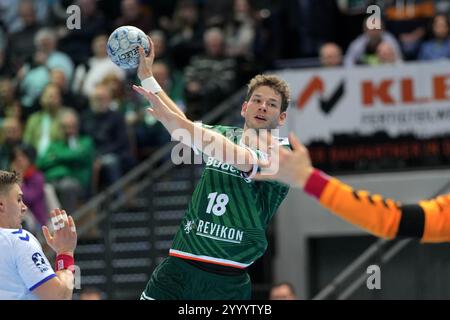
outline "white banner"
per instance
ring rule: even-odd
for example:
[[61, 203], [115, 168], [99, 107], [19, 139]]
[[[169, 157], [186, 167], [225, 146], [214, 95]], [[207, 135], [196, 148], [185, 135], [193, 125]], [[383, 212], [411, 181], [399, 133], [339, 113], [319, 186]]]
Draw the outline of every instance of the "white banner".
[[303, 143], [308, 143], [314, 140], [320, 140], [330, 143], [334, 134], [350, 134], [354, 133], [367, 135], [379, 131], [385, 131], [392, 137], [407, 133], [411, 133], [421, 138], [425, 138], [450, 133], [450, 61], [444, 60], [435, 62], [376, 66], [363, 66], [351, 68], [290, 70], [279, 71], [276, 73], [289, 83], [291, 91], [291, 104], [288, 110], [288, 117], [286, 125], [280, 129], [285, 136], [289, 130], [298, 134]]

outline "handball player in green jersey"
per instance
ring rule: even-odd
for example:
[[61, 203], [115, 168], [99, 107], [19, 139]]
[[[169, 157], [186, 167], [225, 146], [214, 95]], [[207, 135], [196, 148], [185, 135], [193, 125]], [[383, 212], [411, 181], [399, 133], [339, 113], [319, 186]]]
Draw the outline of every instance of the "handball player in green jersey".
[[[161, 88], [152, 75], [153, 49], [147, 58], [141, 47], [138, 74], [141, 84], [132, 88], [146, 98], [153, 106], [147, 111], [165, 126], [172, 137], [203, 153], [206, 165], [174, 240], [168, 256], [154, 271], [141, 297], [146, 300], [179, 299], [218, 299], [222, 300], [239, 299], [251, 299], [251, 281], [246, 269], [265, 253], [267, 246], [266, 229], [271, 219], [288, 193], [288, 186], [274, 181], [257, 181], [253, 179], [258, 170], [257, 163], [279, 146], [288, 146], [288, 139], [276, 138], [277, 145], [269, 148], [255, 148], [250, 146], [247, 133], [263, 129], [274, 130], [286, 122], [286, 110], [289, 104], [289, 89], [285, 81], [274, 75], [258, 75], [249, 82], [247, 96], [242, 105], [241, 115], [245, 120], [244, 128], [215, 125], [216, 126], [200, 125], [189, 120]], [[193, 138], [182, 141], [179, 132], [183, 132]], [[149, 38], [152, 49], [154, 43]]]

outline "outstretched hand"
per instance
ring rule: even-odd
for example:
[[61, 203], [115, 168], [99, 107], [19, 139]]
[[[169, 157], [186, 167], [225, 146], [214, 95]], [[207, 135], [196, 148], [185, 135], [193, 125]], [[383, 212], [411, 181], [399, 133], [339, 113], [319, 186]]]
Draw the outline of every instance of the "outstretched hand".
[[50, 214], [54, 231], [53, 235], [51, 234], [49, 229], [45, 226], [42, 227], [42, 230], [47, 243], [57, 254], [68, 254], [72, 256], [77, 244], [77, 236], [75, 224], [73, 219], [71, 216], [67, 216], [66, 211], [58, 209], [53, 209]]
[[[293, 133], [289, 133], [289, 139], [292, 149], [292, 151], [282, 147], [276, 148], [276, 151], [271, 153], [268, 160], [259, 160], [258, 164], [261, 170], [255, 177], [256, 180], [277, 180], [294, 187], [303, 188], [313, 169], [307, 149], [298, 139]], [[265, 141], [272, 140], [272, 144], [276, 143], [274, 138], [269, 134], [271, 133], [262, 132], [259, 138]], [[269, 168], [273, 168], [268, 173], [267, 169]], [[275, 166], [275, 170], [273, 170], [274, 164]]]
[[146, 110], [159, 121], [163, 122], [169, 120], [171, 116], [174, 116], [175, 114], [161, 99], [160, 97], [153, 93], [144, 89], [142, 86], [133, 85], [133, 89], [140, 94], [150, 102], [152, 106]]

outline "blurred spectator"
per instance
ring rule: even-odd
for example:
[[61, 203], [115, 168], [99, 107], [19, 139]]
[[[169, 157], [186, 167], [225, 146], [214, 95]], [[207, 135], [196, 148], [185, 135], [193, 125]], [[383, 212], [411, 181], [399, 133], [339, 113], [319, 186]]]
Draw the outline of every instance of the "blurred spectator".
[[436, 12], [441, 13], [448, 14], [446, 15], [450, 14], [450, 2], [447, 0], [437, 0], [434, 2], [435, 6]]
[[157, 81], [170, 98], [175, 102], [180, 109], [184, 112], [186, 111], [185, 101], [184, 94], [184, 81], [183, 76], [173, 71], [168, 64], [163, 61], [156, 61], [153, 65], [152, 69], [153, 75]]
[[38, 51], [42, 51], [47, 57], [45, 64], [48, 69], [60, 69], [64, 71], [65, 77], [69, 83], [71, 83], [74, 70], [74, 65], [69, 56], [62, 52], [57, 50], [57, 44], [58, 40], [55, 31], [49, 28], [42, 28], [36, 33], [34, 40], [35, 46]]
[[34, 164], [36, 157], [36, 152], [34, 148], [25, 144], [22, 144], [15, 146], [11, 155], [11, 169], [21, 174], [22, 176], [22, 183], [21, 187], [23, 192], [23, 200], [25, 204], [33, 214], [37, 221], [41, 226], [46, 224], [48, 219], [46, 211], [47, 210], [45, 202], [44, 185], [45, 182], [43, 174], [38, 170]]
[[252, 51], [255, 34], [255, 28], [254, 19], [252, 13], [252, 9], [248, 0], [234, 0], [233, 4], [232, 15], [225, 25], [225, 33], [226, 51], [227, 55], [234, 57], [245, 57], [250, 59], [253, 55], [253, 51]]
[[78, 0], [74, 3], [80, 7], [81, 15], [81, 24], [82, 28], [69, 30], [66, 28], [63, 30], [67, 33], [62, 37], [59, 43], [61, 49], [70, 56], [75, 65], [86, 62], [92, 54], [91, 49], [92, 40], [98, 35], [107, 33], [107, 23], [103, 13], [98, 10], [97, 5], [97, 1], [87, 0]]
[[103, 293], [98, 289], [94, 287], [86, 287], [82, 289], [79, 296], [79, 300], [103, 300]]
[[90, 98], [90, 109], [83, 114], [82, 119], [82, 133], [90, 136], [94, 141], [96, 153], [93, 169], [93, 190], [95, 193], [103, 181], [108, 186], [119, 179], [124, 171], [132, 165], [133, 160], [130, 155], [130, 149], [124, 117], [120, 112], [111, 110], [112, 98], [110, 90], [106, 85], [101, 84], [96, 86], [94, 91]]
[[395, 51], [391, 44], [387, 42], [381, 42], [378, 46], [376, 50], [377, 62], [377, 64], [389, 64], [402, 63], [401, 59], [397, 56]]
[[2, 135], [1, 133], [2, 139], [0, 146], [0, 170], [10, 170], [10, 161], [12, 153], [14, 147], [22, 142], [22, 126], [17, 118], [6, 118], [3, 122], [1, 127]]
[[367, 16], [367, 9], [370, 5], [375, 4], [375, 2], [379, 5], [381, 1], [367, 0], [336, 0], [339, 10], [339, 28], [338, 39], [335, 41], [340, 44], [342, 48], [347, 48], [350, 43], [357, 37], [362, 33], [360, 27]]
[[[22, 7], [22, 3], [27, 1], [7, 0], [2, 0], [0, 3], [0, 21], [2, 21], [7, 28], [8, 33], [12, 33], [20, 31], [25, 27], [26, 23], [23, 18], [23, 13], [21, 13]], [[28, 1], [33, 3], [34, 16], [35, 16], [37, 21], [41, 24], [45, 23], [47, 18], [50, 1], [46, 0], [34, 0], [32, 1]]]
[[183, 70], [189, 63], [192, 56], [198, 54], [202, 51], [203, 31], [204, 30], [202, 21], [199, 15], [199, 10], [193, 0], [180, 0], [177, 4], [174, 14], [173, 20], [169, 30], [170, 32], [169, 48], [172, 53], [173, 62], [177, 70]]
[[202, 14], [204, 21], [205, 27], [209, 28], [216, 27], [222, 27], [232, 14], [233, 10], [233, 0], [217, 0], [213, 1], [205, 1], [203, 5]]
[[171, 59], [170, 54], [168, 51], [167, 44], [167, 40], [166, 36], [163, 31], [159, 30], [153, 30], [148, 34], [151, 38], [153, 43], [153, 47], [152, 50], [154, 51], [155, 55], [155, 61], [162, 60], [166, 62], [167, 63], [172, 63]]
[[280, 2], [282, 14], [280, 22], [283, 28], [279, 38], [283, 47], [282, 52], [282, 58], [315, 57], [319, 49], [322, 44], [329, 41], [336, 41], [338, 30], [340, 30], [337, 18], [338, 8], [335, 0], [285, 0]]
[[8, 63], [6, 54], [7, 44], [8, 40], [6, 32], [0, 21], [0, 76], [14, 76], [14, 72], [13, 72], [11, 67]]
[[166, 31], [170, 29], [171, 19], [175, 10], [178, 0], [151, 0], [152, 9], [154, 20], [156, 24], [156, 28]]
[[113, 63], [107, 54], [107, 43], [108, 37], [103, 34], [95, 37], [92, 42], [92, 50], [94, 55], [87, 60], [87, 62], [79, 65], [76, 70], [76, 74], [73, 88], [75, 92], [80, 92], [87, 97], [91, 96], [96, 85], [102, 82], [107, 75], [111, 73], [117, 75], [122, 81], [125, 77], [125, 71]]
[[253, 50], [255, 59], [254, 63], [258, 70], [257, 72], [260, 73], [275, 66], [275, 61], [281, 58], [285, 58], [287, 57], [281, 53], [284, 49], [282, 44], [283, 40], [279, 35], [284, 32], [283, 27], [280, 21], [284, 18], [284, 13], [280, 10], [276, 10], [269, 8], [261, 8], [258, 10], [255, 9], [254, 18], [255, 16], [255, 37]]
[[34, 38], [40, 27], [36, 17], [36, 10], [34, 2], [30, 0], [22, 0], [19, 5], [19, 14], [23, 27], [9, 36], [8, 43], [7, 58], [8, 62], [11, 66], [13, 72], [17, 72], [22, 67], [26, 60], [31, 60], [31, 58], [35, 52]]
[[436, 8], [435, 0], [410, 0], [406, 1], [402, 0], [393, 0], [389, 1], [381, 2], [384, 6], [383, 14], [385, 21], [387, 31], [388, 29], [399, 41], [404, 55], [407, 60], [411, 60], [416, 58], [422, 42], [425, 36], [427, 27], [431, 21], [435, 14]]
[[297, 300], [297, 299], [294, 288], [291, 283], [285, 282], [283, 282], [272, 286], [271, 290], [270, 291], [270, 295], [269, 299], [272, 300]]
[[15, 88], [13, 82], [10, 78], [2, 78], [0, 81], [0, 123], [2, 118], [11, 117], [15, 118], [20, 119], [22, 114], [20, 104], [16, 97], [15, 92]]
[[225, 21], [224, 28], [226, 55], [235, 58], [237, 63], [237, 70], [239, 70], [236, 86], [239, 87], [246, 84], [250, 78], [254, 76], [258, 72], [257, 67], [254, 62], [254, 51], [253, 49], [255, 41], [255, 20], [253, 10], [248, 0], [234, 0], [231, 17]]
[[329, 42], [321, 46], [319, 53], [320, 63], [322, 67], [334, 67], [341, 66], [342, 64], [342, 50], [337, 44]]
[[85, 111], [88, 107], [88, 102], [86, 97], [81, 94], [74, 93], [70, 90], [70, 86], [67, 82], [65, 74], [63, 70], [59, 69], [52, 69], [50, 72], [50, 84], [54, 84], [54, 85], [58, 86], [62, 94], [63, 105], [69, 105], [75, 109], [79, 113]]
[[74, 4], [75, 0], [42, 0], [48, 2], [48, 12], [46, 24], [48, 26], [52, 26], [58, 35], [66, 33], [64, 31], [60, 31], [62, 28], [67, 29], [67, 20], [68, 16], [67, 9], [70, 5]]
[[236, 60], [225, 55], [224, 38], [223, 32], [217, 28], [213, 28], [206, 31], [204, 37], [204, 44], [205, 54], [194, 56], [189, 65], [185, 70], [185, 79], [186, 83], [185, 88], [188, 118], [196, 120], [200, 118], [211, 110], [235, 89], [235, 82], [237, 77]]
[[434, 60], [444, 58], [450, 58], [450, 48], [449, 25], [449, 20], [447, 16], [443, 14], [440, 14], [435, 16], [432, 23], [432, 35], [431, 39], [425, 42], [421, 45], [419, 54], [418, 58], [421, 60]]
[[151, 15], [148, 9], [144, 6], [140, 4], [139, 0], [121, 0], [121, 16], [116, 20], [115, 24], [115, 28], [122, 26], [129, 25], [134, 26], [140, 29], [145, 33], [147, 33], [156, 26]]
[[36, 51], [34, 54], [32, 63], [24, 65], [19, 72], [18, 79], [22, 79], [20, 83], [20, 91], [22, 111], [26, 120], [30, 114], [38, 110], [38, 99], [49, 82], [50, 78], [49, 70], [45, 64], [48, 56], [42, 51]]
[[371, 64], [371, 60], [376, 59], [376, 49], [381, 42], [388, 42], [393, 48], [397, 57], [402, 58], [400, 47], [397, 41], [389, 32], [385, 31], [382, 21], [378, 21], [380, 28], [369, 28], [366, 23], [367, 19], [366, 18], [363, 25], [364, 33], [355, 39], [350, 45], [345, 56], [344, 62], [345, 66], [352, 66], [356, 64]]
[[77, 114], [71, 110], [67, 110], [61, 116], [61, 124], [64, 134], [63, 139], [52, 142], [49, 146], [45, 154], [37, 159], [36, 165], [44, 174], [47, 182], [50, 182], [54, 186], [59, 199], [63, 208], [69, 212], [73, 212], [77, 209], [80, 199], [82, 199], [84, 194], [83, 190], [90, 190], [92, 163], [94, 156], [94, 149], [93, 142], [89, 136], [79, 136], [79, 122]]
[[42, 156], [47, 150], [51, 142], [58, 140], [63, 138], [61, 127], [61, 116], [66, 108], [62, 104], [61, 90], [55, 85], [49, 84], [44, 90], [40, 99], [41, 110], [31, 115], [26, 124], [24, 136], [24, 142], [33, 146], [37, 151], [38, 156]]
[[145, 103], [137, 99], [133, 93], [125, 87], [125, 83], [114, 74], [110, 74], [103, 80], [101, 84], [107, 86], [111, 94], [112, 100], [109, 108], [113, 111], [118, 111], [124, 116], [126, 124], [126, 131], [132, 152], [135, 156], [137, 154], [136, 145], [136, 141], [134, 131], [135, 124], [139, 120], [138, 111], [144, 107]]
[[[181, 86], [183, 86], [183, 75], [181, 71], [176, 69], [176, 66], [172, 58], [171, 52], [167, 46], [167, 39], [163, 31], [159, 30], [153, 30], [149, 35], [152, 39], [154, 47], [153, 49], [155, 53], [155, 63], [162, 63], [158, 66], [165, 65], [170, 71], [170, 79], [173, 83], [169, 86], [171, 90], [176, 90]], [[160, 67], [159, 70], [163, 70]], [[177, 95], [178, 93], [174, 94]]]
[[125, 117], [127, 124], [132, 123], [134, 118], [132, 115], [135, 111], [142, 103], [137, 103], [139, 102], [130, 98], [135, 96], [131, 91], [126, 89], [124, 81], [119, 78], [114, 74], [108, 74], [103, 80], [100, 84], [107, 86], [111, 94], [112, 100], [110, 107], [111, 110], [116, 111], [120, 111]]
[[3, 51], [6, 46], [7, 42], [7, 35], [5, 29], [4, 31], [4, 27], [0, 22], [0, 49]]
[[[158, 148], [164, 145], [170, 141], [170, 136], [162, 124], [146, 111], [147, 106], [143, 101], [141, 104], [141, 108], [137, 109], [135, 116], [136, 121], [132, 124], [135, 131], [135, 136], [137, 150], [139, 159], [144, 159], [152, 153]], [[164, 61], [154, 62], [152, 69], [154, 77], [168, 95], [184, 113], [185, 109], [185, 106], [183, 94], [183, 79], [176, 76], [176, 74], [170, 71], [170, 67]]]

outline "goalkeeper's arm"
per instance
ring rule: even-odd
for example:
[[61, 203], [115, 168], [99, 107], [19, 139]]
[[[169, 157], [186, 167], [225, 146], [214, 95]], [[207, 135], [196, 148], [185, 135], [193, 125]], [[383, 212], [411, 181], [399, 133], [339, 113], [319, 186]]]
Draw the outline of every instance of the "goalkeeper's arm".
[[325, 207], [338, 216], [351, 223], [364, 229], [377, 236], [390, 239], [397, 237], [415, 237], [424, 242], [450, 242], [450, 194], [441, 196], [431, 200], [406, 205], [390, 199], [386, 199], [379, 195], [371, 195], [368, 191], [355, 190], [350, 186], [313, 168], [307, 150], [292, 133], [289, 140], [293, 150], [291, 151], [284, 148], [279, 148], [278, 158], [279, 162], [279, 169], [273, 174], [264, 176], [264, 170], [270, 163], [259, 162], [259, 164], [263, 171], [254, 178], [262, 180], [278, 180], [296, 187], [301, 188], [308, 194], [314, 197]]

